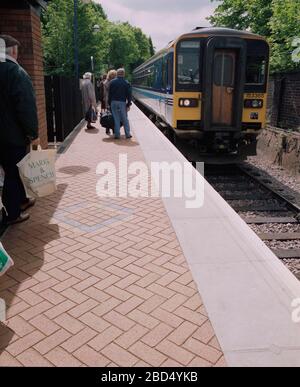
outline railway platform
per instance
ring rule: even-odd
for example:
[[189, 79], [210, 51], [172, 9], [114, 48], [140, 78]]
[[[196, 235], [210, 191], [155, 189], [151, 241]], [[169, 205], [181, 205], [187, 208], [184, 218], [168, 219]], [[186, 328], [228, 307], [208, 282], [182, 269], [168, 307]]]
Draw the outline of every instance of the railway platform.
[[168, 197], [114, 197], [114, 187], [108, 180], [106, 186], [112, 193], [111, 197], [101, 198], [99, 178], [106, 168], [117, 166], [116, 173], [120, 190], [130, 183], [130, 177], [119, 166], [119, 158], [122, 154], [135, 169], [142, 168], [141, 163], [185, 162], [184, 157], [137, 108], [133, 107], [130, 113], [134, 139], [117, 141], [107, 137], [103, 128], [87, 131], [79, 126], [61, 149], [57, 162], [58, 191], [54, 195], [41, 199], [31, 211], [30, 222], [9, 228], [1, 240], [15, 262], [15, 267], [0, 279], [0, 297], [7, 305], [7, 324], [0, 324], [0, 366], [146, 366], [150, 367], [175, 366], [181, 367], [220, 366], [300, 366], [300, 324], [293, 320], [295, 300], [300, 299], [300, 283], [201, 176], [204, 192], [204, 203], [200, 208], [188, 209], [185, 199]]

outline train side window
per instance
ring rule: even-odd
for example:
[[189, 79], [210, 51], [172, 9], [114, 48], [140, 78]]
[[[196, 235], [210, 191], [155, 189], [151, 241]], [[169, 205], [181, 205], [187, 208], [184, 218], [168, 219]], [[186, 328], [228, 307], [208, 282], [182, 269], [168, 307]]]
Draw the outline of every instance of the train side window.
[[171, 54], [168, 56], [167, 63], [167, 91], [172, 94], [173, 92], [173, 54]]
[[265, 57], [249, 56], [247, 57], [246, 76], [246, 84], [257, 84], [261, 85], [265, 83], [266, 75], [266, 65], [267, 67], [266, 59]]
[[167, 82], [167, 60], [165, 56], [162, 61], [162, 77], [161, 84], [162, 88], [161, 86], [162, 91], [164, 91], [166, 90]]
[[199, 69], [200, 63], [200, 41], [192, 40], [187, 40], [180, 43], [177, 50], [177, 81], [179, 86], [192, 86], [199, 85], [200, 81], [200, 73]]
[[153, 67], [149, 68], [147, 70], [148, 75], [147, 76], [147, 87], [152, 88], [153, 86]]

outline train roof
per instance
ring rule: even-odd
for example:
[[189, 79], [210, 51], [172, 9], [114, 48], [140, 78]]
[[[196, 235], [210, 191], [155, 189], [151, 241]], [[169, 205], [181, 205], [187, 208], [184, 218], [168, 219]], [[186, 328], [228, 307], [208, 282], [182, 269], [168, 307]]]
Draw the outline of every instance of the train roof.
[[193, 34], [202, 35], [209, 35], [213, 34], [231, 36], [242, 36], [240, 35], [264, 39], [262, 36], [253, 33], [249, 31], [232, 29], [231, 28], [219, 27], [198, 27], [189, 33], [182, 35], [189, 35]]
[[251, 38], [265, 40], [265, 38], [257, 34], [255, 34], [249, 31], [232, 29], [231, 28], [219, 27], [198, 27], [196, 28], [190, 32], [185, 33], [181, 35], [176, 39], [175, 39], [167, 45], [167, 47], [171, 46], [179, 40], [185, 37], [190, 37], [194, 35], [201, 36], [201, 35], [206, 36], [216, 35], [219, 36], [235, 36]]
[[217, 35], [218, 36], [236, 36], [243, 37], [251, 39], [251, 38], [259, 40], [265, 40], [265, 38], [257, 34], [255, 34], [249, 31], [232, 29], [223, 27], [198, 27], [190, 32], [185, 33], [181, 35], [177, 38], [169, 42], [166, 47], [157, 52], [154, 56], [147, 61], [136, 69], [134, 71], [138, 70], [146, 64], [150, 63], [165, 52], [170, 49], [180, 40], [186, 37], [193, 37], [193, 35], [206, 37], [205, 36]]

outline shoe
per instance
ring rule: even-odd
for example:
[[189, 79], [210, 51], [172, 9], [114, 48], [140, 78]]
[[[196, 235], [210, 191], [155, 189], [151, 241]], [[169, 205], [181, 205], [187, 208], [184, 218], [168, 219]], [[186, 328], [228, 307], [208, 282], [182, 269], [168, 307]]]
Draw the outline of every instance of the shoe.
[[34, 206], [36, 202], [36, 199], [34, 198], [29, 198], [27, 202], [22, 205], [21, 206], [21, 212], [23, 212], [30, 208]]
[[89, 130], [96, 129], [96, 127], [92, 126], [87, 126], [88, 131]]
[[120, 140], [120, 137], [119, 136], [115, 136], [114, 139], [119, 140]]
[[131, 139], [132, 137], [132, 135], [128, 135], [130, 136], [126, 136], [126, 139]]
[[24, 222], [28, 220], [29, 220], [30, 216], [29, 214], [25, 213], [21, 214], [20, 215], [17, 219], [13, 220], [5, 220], [4, 222], [5, 226], [6, 224], [7, 226], [16, 224]]

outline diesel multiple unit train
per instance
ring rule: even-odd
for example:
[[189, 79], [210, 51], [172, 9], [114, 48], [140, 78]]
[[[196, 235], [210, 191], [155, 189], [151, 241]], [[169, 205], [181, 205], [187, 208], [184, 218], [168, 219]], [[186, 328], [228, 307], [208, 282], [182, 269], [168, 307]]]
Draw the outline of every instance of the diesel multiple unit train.
[[257, 138], [266, 123], [267, 88], [269, 61], [269, 46], [264, 38], [249, 32], [223, 28], [197, 28], [191, 32], [181, 36], [146, 62], [133, 71], [133, 97], [152, 112], [152, 116], [170, 138], [182, 139], [187, 140], [195, 146], [199, 155], [237, 155], [241, 157], [256, 155]]

